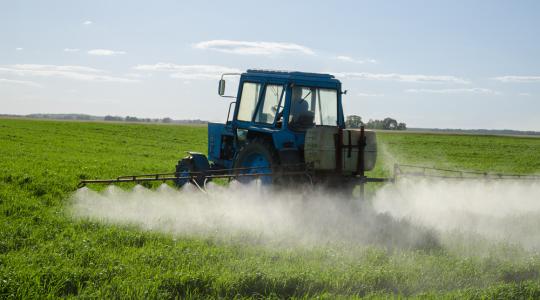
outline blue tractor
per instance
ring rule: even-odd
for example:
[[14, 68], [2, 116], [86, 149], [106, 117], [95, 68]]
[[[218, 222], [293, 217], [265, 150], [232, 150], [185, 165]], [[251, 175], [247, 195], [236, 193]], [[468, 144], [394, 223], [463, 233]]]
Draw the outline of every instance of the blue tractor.
[[[220, 177], [234, 178], [243, 182], [259, 179], [263, 183], [290, 182], [308, 180], [312, 182], [325, 182], [332, 186], [340, 186], [352, 182], [361, 183], [365, 181], [364, 171], [372, 169], [375, 163], [376, 155], [375, 133], [357, 129], [346, 129], [342, 105], [342, 83], [332, 75], [314, 73], [259, 70], [248, 70], [241, 74], [223, 74], [219, 83], [218, 92], [221, 97], [236, 98], [230, 103], [226, 123], [208, 123], [208, 158], [204, 154], [191, 152], [176, 165], [176, 173], [181, 177], [175, 182], [180, 186], [191, 180], [201, 186], [209, 179]], [[239, 85], [236, 96], [225, 95], [225, 76], [240, 75]]]
[[[335, 187], [342, 191], [350, 191], [349, 187], [360, 184], [362, 194], [364, 183], [388, 181], [392, 179], [366, 177], [364, 172], [372, 169], [375, 165], [377, 149], [375, 132], [354, 128], [345, 128], [342, 100], [343, 91], [340, 81], [328, 74], [258, 70], [248, 70], [241, 74], [223, 74], [219, 83], [218, 92], [220, 96], [236, 99], [230, 103], [225, 123], [208, 123], [208, 156], [201, 153], [191, 152], [177, 163], [175, 173], [167, 173], [121, 176], [115, 179], [102, 179], [82, 180], [78, 186], [97, 183], [106, 184], [128, 182], [173, 181], [180, 187], [190, 182], [202, 190], [207, 182], [218, 178], [233, 179], [243, 182], [249, 182], [255, 180], [264, 184], [295, 184], [300, 183], [323, 184], [329, 187]], [[225, 95], [225, 76], [240, 76], [239, 84], [236, 96]]]

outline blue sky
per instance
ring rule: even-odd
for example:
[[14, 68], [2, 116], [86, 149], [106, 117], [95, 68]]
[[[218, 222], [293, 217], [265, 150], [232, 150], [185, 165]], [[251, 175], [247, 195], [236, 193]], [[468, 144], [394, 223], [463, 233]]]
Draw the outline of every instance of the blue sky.
[[348, 92], [344, 99], [345, 114], [357, 114], [366, 119], [391, 116], [413, 127], [518, 129], [540, 131], [540, 1], [269, 1], [21, 1], [0, 1], [0, 113], [24, 114], [33, 113], [85, 113], [97, 115], [132, 115], [143, 117], [201, 118], [216, 121], [224, 121], [228, 102], [216, 94], [219, 73], [256, 68], [294, 70], [332, 73], [341, 80]]

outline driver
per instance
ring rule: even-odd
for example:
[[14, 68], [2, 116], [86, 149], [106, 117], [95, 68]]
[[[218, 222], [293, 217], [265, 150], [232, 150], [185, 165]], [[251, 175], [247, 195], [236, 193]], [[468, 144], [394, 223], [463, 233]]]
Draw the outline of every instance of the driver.
[[302, 99], [302, 88], [300, 87], [293, 87], [292, 90], [291, 105], [292, 103], [291, 116], [291, 122], [295, 122], [297, 120], [299, 116], [303, 115], [307, 112], [309, 111], [309, 106], [306, 100]]

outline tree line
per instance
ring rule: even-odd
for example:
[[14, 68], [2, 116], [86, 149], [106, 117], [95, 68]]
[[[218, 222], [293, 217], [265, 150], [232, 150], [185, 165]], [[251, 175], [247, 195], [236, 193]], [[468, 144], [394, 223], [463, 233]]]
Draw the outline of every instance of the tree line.
[[356, 115], [350, 115], [346, 117], [346, 128], [360, 128], [363, 124], [366, 129], [396, 130], [407, 130], [406, 123], [402, 122], [398, 122], [398, 121], [392, 118], [388, 117], [382, 120], [375, 120], [371, 119], [366, 123], [363, 122], [361, 117]]
[[168, 117], [160, 119], [158, 118], [140, 118], [132, 116], [126, 116], [125, 118], [120, 116], [114, 116], [108, 115], [103, 118], [104, 121], [125, 122], [133, 122], [156, 123], [170, 123], [193, 124], [205, 124], [208, 122], [201, 120], [197, 119], [191, 120], [172, 120], [174, 119]]

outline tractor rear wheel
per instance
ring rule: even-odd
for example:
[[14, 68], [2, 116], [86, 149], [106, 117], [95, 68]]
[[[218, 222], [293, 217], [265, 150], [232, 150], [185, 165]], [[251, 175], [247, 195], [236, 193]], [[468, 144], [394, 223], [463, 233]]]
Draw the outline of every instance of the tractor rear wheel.
[[[235, 175], [241, 175], [237, 177], [238, 182], [247, 183], [259, 178], [262, 184], [271, 184], [275, 181], [271, 175], [263, 175], [266, 174], [271, 174], [278, 164], [278, 160], [277, 155], [270, 142], [258, 139], [255, 139], [241, 148], [234, 163]], [[254, 175], [256, 174], [263, 174], [261, 175]], [[242, 174], [246, 174], [243, 177]]]

